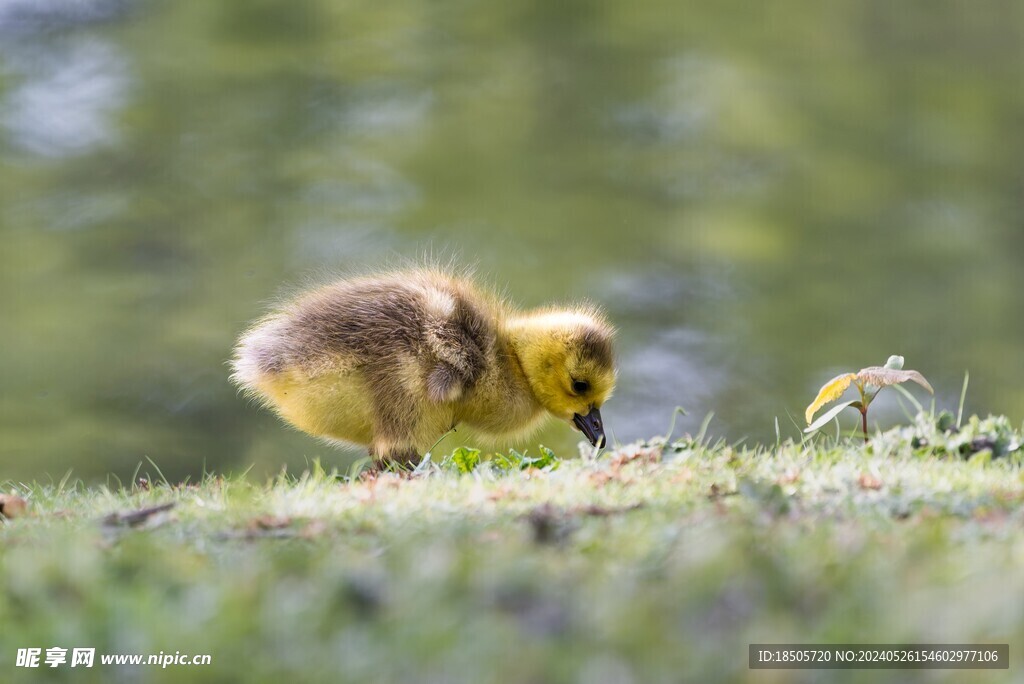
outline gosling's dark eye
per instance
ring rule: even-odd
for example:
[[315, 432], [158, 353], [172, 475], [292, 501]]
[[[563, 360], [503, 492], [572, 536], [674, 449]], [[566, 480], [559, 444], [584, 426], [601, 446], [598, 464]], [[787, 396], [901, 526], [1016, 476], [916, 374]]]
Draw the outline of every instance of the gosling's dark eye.
[[572, 384], [573, 391], [579, 394], [583, 394], [590, 390], [590, 385], [587, 381], [575, 380]]

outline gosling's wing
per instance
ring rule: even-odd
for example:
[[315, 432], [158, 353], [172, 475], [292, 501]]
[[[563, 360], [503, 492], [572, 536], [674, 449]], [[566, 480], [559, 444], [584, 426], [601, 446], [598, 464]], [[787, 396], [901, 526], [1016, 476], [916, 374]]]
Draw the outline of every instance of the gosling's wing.
[[426, 382], [427, 396], [430, 401], [440, 403], [454, 401], [460, 398], [466, 389], [466, 383], [455, 368], [448, 363], [440, 362], [429, 372]]
[[441, 402], [455, 401], [473, 386], [485, 371], [494, 342], [493, 328], [481, 310], [467, 299], [455, 297], [450, 313], [427, 327], [426, 339], [430, 362], [426, 382], [427, 394], [430, 401]]

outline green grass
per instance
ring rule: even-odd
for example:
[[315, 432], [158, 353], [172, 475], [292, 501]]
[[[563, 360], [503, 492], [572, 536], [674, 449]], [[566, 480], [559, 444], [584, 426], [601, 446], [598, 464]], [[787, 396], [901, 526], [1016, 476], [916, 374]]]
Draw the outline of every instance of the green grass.
[[[749, 449], [684, 439], [620, 447], [595, 459], [548, 460], [542, 469], [484, 462], [463, 474], [450, 458], [410, 474], [385, 473], [373, 479], [347, 481], [321, 469], [265, 483], [210, 477], [195, 485], [155, 485], [146, 490], [8, 484], [3, 489], [28, 499], [28, 513], [0, 526], [0, 681], [397, 682], [1016, 682], [1024, 675], [1024, 480], [1017, 432], [1004, 419], [972, 420], [955, 434], [924, 414], [912, 425], [876, 436], [870, 446], [844, 438]], [[1011, 643], [1010, 671], [749, 671], [746, 645], [753, 642], [972, 642]], [[16, 649], [91, 646], [99, 653], [209, 653], [213, 665], [36, 670], [14, 668]], [[111, 514], [169, 502], [176, 505], [133, 526]]]

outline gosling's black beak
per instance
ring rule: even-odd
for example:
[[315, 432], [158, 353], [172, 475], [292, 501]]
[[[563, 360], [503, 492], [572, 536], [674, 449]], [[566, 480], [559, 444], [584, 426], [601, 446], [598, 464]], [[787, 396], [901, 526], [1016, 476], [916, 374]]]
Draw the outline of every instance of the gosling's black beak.
[[595, 406], [585, 417], [575, 413], [573, 419], [573, 424], [585, 435], [592, 445], [599, 447], [604, 447], [606, 442], [602, 419], [599, 411]]

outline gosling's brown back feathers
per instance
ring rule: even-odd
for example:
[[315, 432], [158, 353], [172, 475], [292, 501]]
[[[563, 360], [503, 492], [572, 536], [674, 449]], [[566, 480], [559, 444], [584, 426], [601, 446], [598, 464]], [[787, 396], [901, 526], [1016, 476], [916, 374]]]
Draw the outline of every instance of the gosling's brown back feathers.
[[258, 375], [271, 375], [289, 369], [301, 369], [311, 377], [336, 368], [338, 364], [360, 367], [371, 387], [386, 387], [397, 368], [406, 367], [410, 358], [417, 360], [429, 397], [435, 401], [451, 400], [471, 389], [483, 372], [495, 344], [495, 321], [486, 314], [490, 308], [482, 295], [458, 280], [432, 272], [410, 272], [388, 277], [370, 277], [340, 281], [306, 294], [283, 311], [269, 315], [241, 338], [234, 363], [236, 381], [251, 388]]

